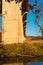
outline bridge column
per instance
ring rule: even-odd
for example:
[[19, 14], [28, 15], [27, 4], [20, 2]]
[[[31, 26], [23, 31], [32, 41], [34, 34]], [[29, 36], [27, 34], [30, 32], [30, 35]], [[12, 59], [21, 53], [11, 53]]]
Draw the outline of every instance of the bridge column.
[[3, 14], [2, 19], [2, 42], [3, 40], [4, 44], [8, 44], [19, 43], [23, 43], [23, 42], [25, 39], [24, 35], [23, 30], [22, 17], [21, 12], [19, 8], [19, 6], [22, 4], [16, 4], [15, 1], [13, 1], [9, 3], [4, 0], [2, 2], [2, 10], [3, 8], [2, 12], [2, 16]]

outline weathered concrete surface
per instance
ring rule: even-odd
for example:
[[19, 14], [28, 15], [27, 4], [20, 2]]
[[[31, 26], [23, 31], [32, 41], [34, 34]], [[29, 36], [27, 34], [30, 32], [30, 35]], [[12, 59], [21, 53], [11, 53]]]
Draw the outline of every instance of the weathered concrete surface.
[[2, 18], [3, 16], [2, 21], [2, 42], [3, 40], [4, 44], [8, 44], [19, 43], [23, 43], [24, 39], [25, 40], [23, 32], [23, 28], [22, 17], [20, 9], [21, 3], [21, 2], [18, 4], [15, 3], [15, 0], [9, 3], [8, 2], [4, 2], [6, 1], [4, 0], [2, 2], [2, 8], [3, 6], [2, 11]]

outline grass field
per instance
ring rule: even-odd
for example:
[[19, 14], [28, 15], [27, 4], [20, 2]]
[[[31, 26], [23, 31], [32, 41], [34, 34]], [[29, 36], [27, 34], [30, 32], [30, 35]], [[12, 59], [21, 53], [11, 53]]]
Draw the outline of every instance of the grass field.
[[40, 39], [36, 40], [38, 39], [34, 40], [35, 38], [34, 39], [32, 38], [33, 39], [27, 38], [24, 42], [24, 43], [13, 44], [3, 45], [5, 44], [0, 44], [0, 56], [2, 56], [3, 58], [4, 55], [9, 56], [18, 56], [16, 55], [26, 56], [27, 55], [31, 57], [34, 56], [32, 57], [37, 56], [43, 56], [43, 40], [41, 39]]

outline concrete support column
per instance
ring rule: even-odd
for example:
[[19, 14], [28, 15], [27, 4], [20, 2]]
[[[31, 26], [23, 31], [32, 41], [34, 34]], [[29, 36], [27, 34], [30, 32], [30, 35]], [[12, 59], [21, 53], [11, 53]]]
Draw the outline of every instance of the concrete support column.
[[21, 12], [19, 8], [19, 6], [22, 4], [17, 4], [15, 3], [17, 2], [13, 1], [9, 3], [4, 0], [2, 2], [2, 42], [3, 40], [4, 44], [8, 44], [19, 43], [23, 43], [23, 42], [25, 39], [23, 31], [23, 27], [22, 18]]

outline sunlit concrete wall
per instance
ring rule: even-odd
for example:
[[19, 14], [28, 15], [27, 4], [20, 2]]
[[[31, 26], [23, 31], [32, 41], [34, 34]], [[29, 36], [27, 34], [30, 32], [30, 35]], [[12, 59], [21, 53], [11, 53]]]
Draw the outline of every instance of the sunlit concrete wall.
[[22, 17], [20, 9], [21, 3], [17, 4], [16, 5], [15, 1], [10, 2], [10, 3], [4, 1], [6, 0], [2, 0], [2, 40], [4, 43], [5, 44], [19, 43], [23, 43], [24, 39], [25, 40], [23, 32], [23, 26], [22, 21]]

